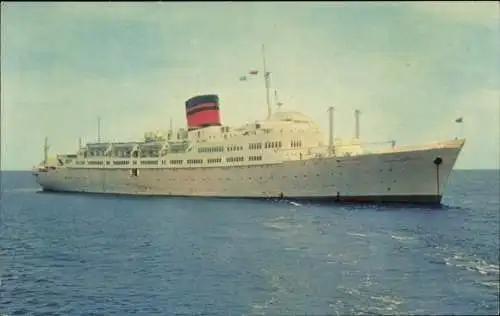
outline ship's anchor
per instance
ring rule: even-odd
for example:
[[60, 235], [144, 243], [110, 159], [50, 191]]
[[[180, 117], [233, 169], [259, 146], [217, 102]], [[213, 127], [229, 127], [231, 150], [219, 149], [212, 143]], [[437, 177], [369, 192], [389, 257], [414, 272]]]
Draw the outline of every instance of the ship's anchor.
[[443, 159], [439, 156], [435, 158], [433, 162], [435, 164], [436, 168], [436, 176], [437, 192], [438, 197], [440, 194], [440, 187], [439, 170], [440, 166], [443, 162]]

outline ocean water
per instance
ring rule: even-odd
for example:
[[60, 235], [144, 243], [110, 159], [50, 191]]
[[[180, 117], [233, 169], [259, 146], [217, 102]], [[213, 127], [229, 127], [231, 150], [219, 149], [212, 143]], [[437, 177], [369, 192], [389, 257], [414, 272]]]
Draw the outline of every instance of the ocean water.
[[297, 314], [320, 315], [410, 315], [452, 314], [459, 315], [493, 315], [499, 312], [499, 171], [455, 171], [452, 176], [441, 208], [354, 206], [338, 205], [322, 206], [237, 200], [126, 197], [72, 194], [39, 193], [31, 175], [26, 172], [2, 172], [0, 244], [0, 315], [286, 315]]

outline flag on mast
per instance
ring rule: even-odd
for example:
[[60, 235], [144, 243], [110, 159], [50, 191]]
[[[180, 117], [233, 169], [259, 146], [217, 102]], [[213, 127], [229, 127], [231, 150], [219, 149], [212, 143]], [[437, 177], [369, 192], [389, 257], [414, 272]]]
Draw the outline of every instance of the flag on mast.
[[[249, 75], [253, 76], [258, 75], [259, 71], [257, 70], [251, 70], [248, 72], [248, 76]], [[242, 76], [241, 76], [239, 80], [242, 81], [246, 81], [250, 78], [246, 75]]]

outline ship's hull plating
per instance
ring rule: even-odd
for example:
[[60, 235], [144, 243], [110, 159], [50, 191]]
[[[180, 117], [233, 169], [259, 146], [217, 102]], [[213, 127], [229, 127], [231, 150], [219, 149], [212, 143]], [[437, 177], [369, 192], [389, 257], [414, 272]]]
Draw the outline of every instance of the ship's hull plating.
[[[408, 151], [401, 151], [345, 157], [333, 157], [284, 162], [277, 164], [246, 166], [170, 169], [140, 169], [137, 177], [131, 176], [130, 169], [111, 169], [103, 168], [95, 169], [59, 168], [45, 172], [36, 172], [37, 181], [44, 190], [52, 191], [99, 193], [117, 194], [214, 197], [229, 198], [281, 198], [324, 202], [399, 203], [439, 204], [453, 167], [464, 143], [463, 139], [444, 143], [440, 146]], [[442, 159], [440, 165], [435, 163], [438, 157]]]

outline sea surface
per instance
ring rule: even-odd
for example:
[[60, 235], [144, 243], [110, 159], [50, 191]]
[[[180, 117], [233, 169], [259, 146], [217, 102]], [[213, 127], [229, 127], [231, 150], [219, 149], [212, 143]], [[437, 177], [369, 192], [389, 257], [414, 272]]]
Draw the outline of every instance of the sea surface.
[[319, 315], [434, 315], [493, 315], [499, 313], [499, 171], [457, 171], [452, 174], [441, 208], [338, 205], [324, 206], [238, 200], [126, 197], [96, 195], [41, 193], [29, 172], [2, 172], [0, 243], [0, 315], [284, 315], [298, 314]]

